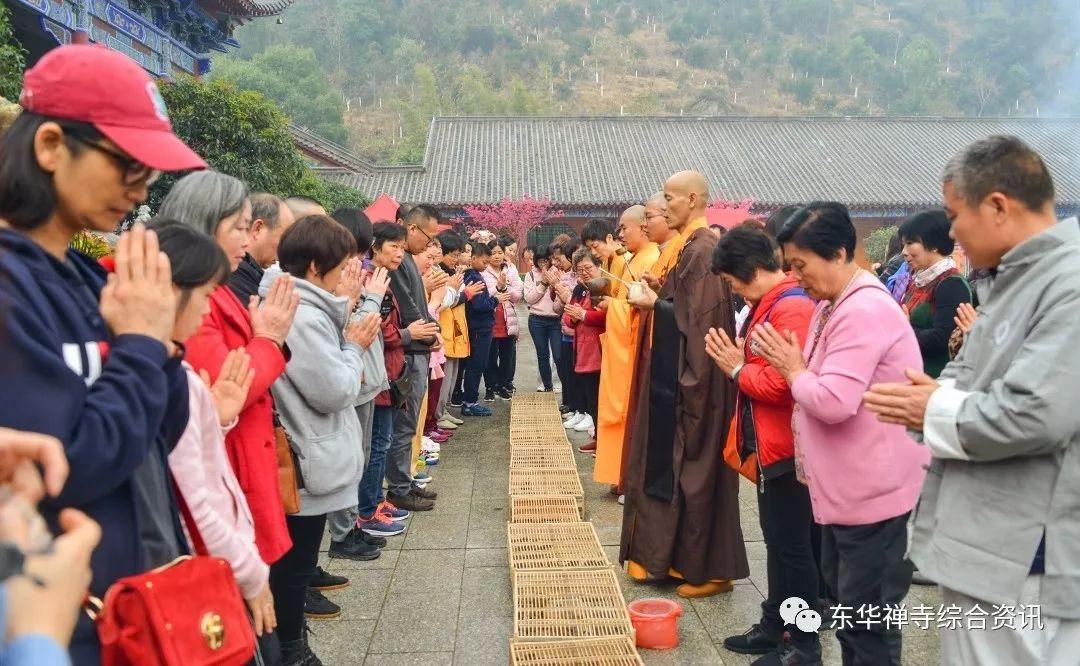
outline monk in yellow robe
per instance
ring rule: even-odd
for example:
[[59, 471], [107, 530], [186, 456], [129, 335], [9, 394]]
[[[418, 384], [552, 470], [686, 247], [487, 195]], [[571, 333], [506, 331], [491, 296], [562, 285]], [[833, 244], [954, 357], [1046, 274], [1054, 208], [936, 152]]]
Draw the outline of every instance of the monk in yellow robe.
[[[598, 409], [596, 461], [594, 471], [594, 480], [600, 483], [607, 483], [617, 488], [621, 486], [622, 476], [625, 426], [634, 367], [638, 321], [637, 311], [626, 302], [625, 298], [612, 297], [607, 300], [606, 331], [601, 335], [602, 353]], [[631, 258], [626, 263], [626, 272], [630, 281], [636, 281], [649, 271], [661, 254], [657, 246], [645, 234], [645, 206], [635, 205], [624, 211], [619, 220], [618, 236]]]

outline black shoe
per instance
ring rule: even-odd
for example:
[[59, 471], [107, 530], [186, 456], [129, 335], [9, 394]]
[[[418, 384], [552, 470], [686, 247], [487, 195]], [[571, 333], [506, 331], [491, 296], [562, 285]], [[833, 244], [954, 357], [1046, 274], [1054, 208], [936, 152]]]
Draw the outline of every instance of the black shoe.
[[387, 545], [387, 539], [380, 536], [368, 534], [359, 529], [360, 538], [366, 543], [381, 549]]
[[331, 619], [340, 615], [341, 609], [338, 605], [332, 602], [328, 599], [320, 592], [312, 588], [308, 588], [305, 601], [304, 613], [307, 618], [320, 620]]
[[452, 398], [449, 403], [449, 406], [455, 408], [461, 408], [463, 405], [463, 400], [460, 396], [456, 398]]
[[567, 414], [573, 412], [574, 410], [567, 406], [563, 404], [559, 405], [559, 410], [561, 414]]
[[359, 561], [368, 561], [376, 559], [380, 556], [381, 552], [377, 546], [368, 543], [361, 538], [362, 531], [354, 527], [342, 542], [332, 542], [327, 555], [331, 558], [338, 558]]
[[936, 582], [928, 578], [917, 569], [915, 569], [912, 575], [911, 584], [915, 585], [932, 586], [936, 585]]
[[306, 644], [303, 638], [291, 641], [280, 641], [281, 666], [306, 666]]
[[511, 391], [505, 388], [500, 388], [494, 392], [496, 396], [500, 399], [505, 401], [509, 401], [512, 399], [512, 395]]
[[427, 487], [422, 487], [413, 485], [409, 494], [428, 500], [435, 500], [438, 496], [437, 492]]
[[327, 572], [319, 565], [310, 580], [309, 586], [321, 591], [329, 591], [341, 589], [347, 587], [350, 581], [347, 577], [331, 574]]
[[484, 401], [487, 402], [495, 402], [495, 394], [493, 390], [488, 390], [485, 392]]
[[793, 643], [787, 642], [768, 654], [752, 662], [752, 666], [818, 666], [822, 665], [820, 645], [814, 649], [809, 646], [797, 646]]
[[304, 661], [302, 662], [303, 666], [323, 666], [322, 662], [312, 650], [310, 646], [308, 635], [315, 633], [305, 620], [303, 632], [303, 639]]
[[770, 632], [759, 624], [755, 624], [743, 634], [724, 638], [723, 645], [727, 650], [742, 654], [768, 654], [774, 651], [783, 643], [783, 632]]
[[429, 511], [434, 509], [435, 504], [433, 500], [424, 498], [411, 491], [403, 496], [392, 493], [388, 493], [386, 499], [396, 507], [410, 511]]

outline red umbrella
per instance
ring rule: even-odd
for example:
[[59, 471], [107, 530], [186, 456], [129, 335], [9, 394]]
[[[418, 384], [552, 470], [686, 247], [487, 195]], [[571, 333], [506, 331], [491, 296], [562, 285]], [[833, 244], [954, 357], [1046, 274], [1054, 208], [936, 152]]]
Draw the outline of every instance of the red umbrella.
[[383, 221], [396, 221], [396, 217], [399, 206], [398, 202], [390, 195], [384, 193], [379, 195], [364, 211], [372, 223]]

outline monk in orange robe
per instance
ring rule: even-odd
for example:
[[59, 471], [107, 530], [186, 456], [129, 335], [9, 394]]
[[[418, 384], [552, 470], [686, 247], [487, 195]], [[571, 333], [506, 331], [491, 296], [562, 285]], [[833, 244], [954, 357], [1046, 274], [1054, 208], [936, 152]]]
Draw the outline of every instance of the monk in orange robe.
[[[610, 297], [607, 302], [606, 331], [601, 336], [602, 352], [597, 427], [597, 443], [594, 481], [611, 485], [617, 489], [621, 486], [626, 419], [634, 367], [639, 318], [636, 311], [621, 297]], [[645, 234], [645, 206], [637, 205], [625, 210], [619, 220], [618, 235], [630, 258], [626, 263], [626, 276], [630, 282], [639, 280], [655, 263], [661, 254], [657, 246]]]

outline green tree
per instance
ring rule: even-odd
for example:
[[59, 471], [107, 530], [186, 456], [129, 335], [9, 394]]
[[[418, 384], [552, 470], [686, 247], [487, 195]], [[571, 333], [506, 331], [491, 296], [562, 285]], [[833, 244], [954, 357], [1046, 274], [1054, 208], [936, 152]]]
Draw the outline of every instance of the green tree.
[[[221, 79], [202, 84], [186, 76], [162, 83], [161, 91], [168, 107], [175, 132], [215, 169], [234, 176], [246, 182], [253, 191], [268, 191], [282, 196], [301, 194], [313, 197], [330, 209], [345, 205], [364, 205], [368, 200], [355, 189], [322, 180], [308, 167], [295, 147], [284, 114], [259, 92], [238, 90], [233, 83]], [[176, 177], [166, 175], [151, 188], [149, 204], [155, 211]]]
[[4, 5], [0, 4], [0, 96], [16, 102], [20, 94], [22, 86], [22, 73], [25, 68], [25, 52], [20, 44], [15, 40], [9, 20], [9, 11]]
[[347, 134], [342, 120], [344, 105], [341, 94], [332, 87], [313, 50], [288, 44], [278, 44], [257, 55], [249, 61], [225, 57], [215, 60], [213, 78], [232, 80], [241, 89], [254, 90], [277, 102], [295, 122], [335, 142], [343, 143], [347, 142]]

